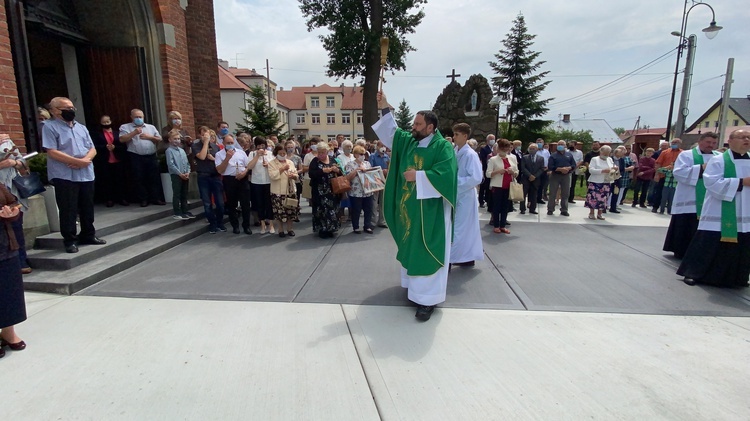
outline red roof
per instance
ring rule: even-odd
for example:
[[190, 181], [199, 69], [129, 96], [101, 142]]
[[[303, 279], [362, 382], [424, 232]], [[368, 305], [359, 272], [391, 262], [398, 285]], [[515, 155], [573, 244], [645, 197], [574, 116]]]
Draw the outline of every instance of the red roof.
[[229, 71], [221, 66], [217, 66], [219, 74], [220, 88], [222, 90], [247, 90], [250, 88], [238, 79]]
[[262, 77], [264, 76], [260, 74], [255, 71], [255, 69], [247, 69], [243, 68], [229, 67], [229, 72], [230, 72], [236, 77]]

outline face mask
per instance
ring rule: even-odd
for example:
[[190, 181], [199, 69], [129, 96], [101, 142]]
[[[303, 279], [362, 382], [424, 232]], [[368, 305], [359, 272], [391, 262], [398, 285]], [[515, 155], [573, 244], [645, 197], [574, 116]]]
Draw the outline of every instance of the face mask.
[[364, 158], [366, 158], [362, 155], [356, 157], [357, 162], [361, 163], [364, 162]]
[[334, 156], [334, 152], [332, 151], [328, 151], [328, 155], [329, 157], [333, 157]]
[[220, 136], [225, 136], [229, 134], [229, 129], [227, 128], [222, 128], [219, 132]]
[[75, 111], [73, 110], [61, 110], [61, 116], [65, 121], [70, 122], [74, 121], [75, 119]]
[[105, 129], [108, 129], [112, 127], [112, 126], [111, 122], [110, 124], [102, 124], [101, 127]]
[[228, 152], [229, 151], [235, 150], [235, 145], [233, 144], [227, 144], [226, 146], [225, 144], [225, 148]]
[[386, 153], [386, 149], [385, 147], [381, 147], [379, 150], [379, 151], [381, 154], [385, 154]]
[[556, 151], [561, 151], [559, 152], [565, 151], [565, 146], [561, 145], [558, 145], [556, 149], [558, 150]]
[[142, 126], [144, 125], [144, 121], [143, 118], [138, 117], [133, 119], [133, 123], [137, 126]]
[[351, 153], [352, 149], [350, 148], [344, 148], [344, 152], [347, 154]]
[[678, 149], [679, 145], [675, 144], [672, 144], [671, 143], [670, 148], [674, 150]]
[[491, 147], [495, 145], [496, 141], [497, 140], [491, 139], [493, 140], [489, 140], [488, 145], [491, 146]]
[[294, 152], [294, 148], [287, 148], [286, 150], [288, 154], [293, 154]]
[[178, 147], [181, 145], [181, 141], [178, 137], [178, 139], [172, 140], [170, 140], [170, 144], [173, 146]]
[[539, 143], [537, 143], [537, 147], [540, 149], [543, 148], [543, 144]]
[[515, 150], [520, 152], [521, 151], [521, 147], [519, 146], [515, 148]]
[[277, 159], [282, 162], [286, 160], [286, 156], [283, 156], [279, 155], [278, 154]]
[[173, 119], [172, 122], [173, 126], [177, 126], [181, 125], [182, 121], [181, 119]]

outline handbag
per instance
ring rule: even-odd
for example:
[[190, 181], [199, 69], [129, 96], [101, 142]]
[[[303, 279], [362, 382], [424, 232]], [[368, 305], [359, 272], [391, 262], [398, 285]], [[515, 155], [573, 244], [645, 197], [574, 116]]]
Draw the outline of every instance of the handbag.
[[352, 187], [350, 182], [346, 176], [339, 176], [331, 179], [332, 190], [334, 194], [341, 194], [350, 191]]
[[510, 190], [509, 195], [511, 201], [519, 203], [523, 201], [524, 199], [523, 186], [519, 183], [514, 180], [510, 184]]
[[312, 189], [310, 184], [310, 180], [311, 179], [307, 178], [302, 181], [302, 188], [301, 197], [305, 198], [306, 199], [311, 199], [312, 197]]
[[292, 209], [296, 209], [300, 203], [296, 198], [296, 190], [293, 182], [290, 178], [288, 185], [288, 191], [283, 203], [283, 207]]
[[35, 172], [29, 172], [25, 162], [21, 162], [24, 168], [28, 173], [25, 175], [18, 175], [12, 179], [12, 184], [16, 189], [20, 198], [25, 199], [46, 191], [46, 189], [42, 183], [40, 174]]

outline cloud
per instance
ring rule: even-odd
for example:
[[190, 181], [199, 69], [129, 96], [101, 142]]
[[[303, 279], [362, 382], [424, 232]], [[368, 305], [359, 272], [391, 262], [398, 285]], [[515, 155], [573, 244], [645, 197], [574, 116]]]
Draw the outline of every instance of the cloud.
[[[632, 0], [628, 2], [523, 0], [512, 3], [487, 0], [431, 0], [424, 5], [425, 18], [409, 38], [416, 50], [406, 57], [406, 71], [387, 76], [385, 89], [392, 103], [404, 98], [412, 110], [429, 108], [449, 81], [446, 77], [454, 67], [462, 84], [473, 74], [480, 73], [489, 79], [493, 75], [487, 62], [493, 60], [518, 13], [523, 12], [530, 33], [536, 35], [532, 49], [541, 52], [540, 59], [547, 61], [541, 69], [551, 71], [547, 79], [553, 81], [544, 93], [544, 97], [555, 97], [557, 102], [579, 95], [616, 79], [618, 75], [627, 73], [674, 49], [678, 40], [668, 33], [679, 29], [682, 12], [679, 2]], [[308, 31], [296, 0], [215, 0], [218, 51], [220, 57], [240, 66], [262, 70], [268, 57], [271, 67], [271, 78], [283, 87], [343, 83], [351, 84], [360, 80], [335, 80], [324, 75], [328, 55], [317, 38], [324, 30]], [[689, 124], [720, 97], [723, 78], [715, 78], [725, 73], [727, 58], [735, 57], [733, 97], [750, 95], [750, 48], [747, 42], [747, 23], [750, 13], [743, 0], [713, 1], [717, 20], [724, 28], [713, 41], [707, 39], [699, 32], [711, 19], [710, 9], [697, 6], [690, 14], [687, 32], [699, 34], [691, 96]], [[665, 127], [670, 95], [648, 100], [671, 91], [675, 60], [673, 55], [643, 72], [652, 74], [636, 76], [592, 96], [554, 106], [547, 118], [556, 120], [557, 114], [570, 113], [576, 118], [591, 117], [604, 118], [614, 126], [631, 127], [639, 115], [643, 124]]]

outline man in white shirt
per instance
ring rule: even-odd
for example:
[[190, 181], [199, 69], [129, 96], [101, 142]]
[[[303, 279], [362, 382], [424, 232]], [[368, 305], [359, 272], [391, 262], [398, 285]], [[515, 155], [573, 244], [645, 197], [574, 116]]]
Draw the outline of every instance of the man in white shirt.
[[549, 149], [550, 145], [549, 144], [545, 144], [543, 139], [539, 138], [537, 139], [538, 153], [543, 159], [544, 169], [540, 181], [539, 190], [537, 196], [537, 203], [541, 204], [545, 204], [548, 199], [547, 191], [549, 182], [548, 166], [548, 162], [550, 155]]
[[242, 225], [245, 234], [249, 235], [253, 234], [250, 228], [250, 188], [248, 180], [248, 168], [249, 160], [247, 154], [240, 148], [236, 148], [236, 142], [233, 136], [231, 134], [224, 136], [223, 141], [224, 148], [217, 153], [215, 157], [215, 162], [217, 170], [223, 177], [223, 185], [227, 200], [224, 208], [228, 210], [230, 222], [233, 228], [233, 234], [239, 234], [240, 232], [237, 211], [237, 205], [240, 204], [242, 215]]
[[144, 114], [142, 110], [132, 109], [131, 114], [132, 122], [119, 126], [119, 140], [127, 145], [136, 192], [142, 208], [150, 204], [165, 205], [156, 152], [157, 146], [162, 139], [157, 128], [144, 122]]

